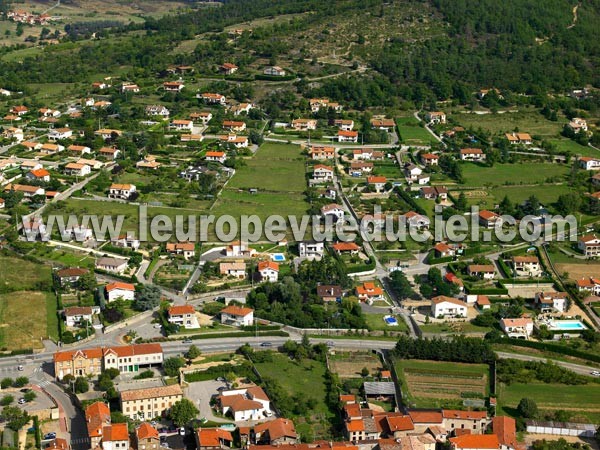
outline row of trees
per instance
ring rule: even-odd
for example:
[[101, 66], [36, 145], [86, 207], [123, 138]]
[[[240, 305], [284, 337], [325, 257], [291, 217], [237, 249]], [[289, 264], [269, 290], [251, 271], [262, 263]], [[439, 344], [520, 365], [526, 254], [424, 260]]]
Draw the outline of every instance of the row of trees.
[[437, 338], [429, 339], [415, 339], [403, 336], [399, 338], [394, 352], [396, 356], [402, 359], [418, 359], [444, 361], [450, 361], [472, 363], [488, 363], [495, 361], [496, 357], [494, 352], [488, 343], [480, 339], [461, 336], [455, 336], [447, 340]]

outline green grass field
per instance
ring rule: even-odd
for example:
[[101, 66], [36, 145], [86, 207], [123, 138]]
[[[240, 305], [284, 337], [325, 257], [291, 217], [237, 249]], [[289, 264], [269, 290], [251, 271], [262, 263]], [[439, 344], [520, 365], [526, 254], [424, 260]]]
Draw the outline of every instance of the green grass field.
[[52, 294], [48, 293], [28, 291], [19, 291], [0, 295], [0, 348], [9, 350], [13, 350], [43, 347], [41, 339], [50, 336], [57, 338], [58, 330], [58, 320], [56, 314], [56, 301]]
[[326, 368], [323, 363], [308, 359], [304, 359], [300, 362], [291, 360], [287, 355], [277, 353], [273, 353], [273, 361], [265, 363], [256, 363], [255, 365], [261, 376], [276, 379], [287, 393], [292, 396], [297, 395], [313, 397], [316, 402], [315, 406], [311, 412], [313, 416], [330, 416], [331, 414], [324, 400], [327, 394], [324, 379]]
[[565, 138], [559, 139], [553, 139], [549, 141], [555, 145], [559, 151], [568, 151], [575, 155], [587, 156], [596, 157], [600, 157], [600, 151], [593, 148], [587, 146], [583, 146], [572, 140]]
[[506, 414], [513, 415], [520, 400], [525, 397], [533, 399], [542, 413], [555, 411], [560, 409], [565, 410], [573, 414], [573, 419], [579, 419], [587, 422], [596, 423], [600, 422], [600, 385], [595, 383], [584, 385], [572, 385], [534, 383], [522, 384], [517, 383], [507, 386], [501, 383], [498, 387], [498, 397], [500, 410]]
[[471, 127], [475, 130], [480, 128], [496, 135], [514, 131], [514, 129], [534, 135], [538, 135], [544, 138], [554, 138], [558, 136], [567, 120], [561, 116], [558, 121], [554, 122], [548, 120], [536, 110], [532, 109], [512, 113], [508, 112], [501, 114], [474, 114], [462, 113], [450, 115], [450, 118], [465, 128]]
[[383, 317], [388, 314], [375, 314], [367, 313], [365, 317], [367, 324], [369, 330], [376, 330], [394, 332], [403, 332], [408, 331], [408, 327], [405, 321], [399, 316], [395, 316], [398, 322], [398, 326], [390, 326], [385, 323]]
[[426, 145], [435, 140], [431, 134], [424, 128], [418, 125], [420, 123], [415, 117], [404, 117], [396, 119], [401, 141], [406, 145]]
[[489, 395], [489, 367], [484, 364], [468, 364], [449, 362], [418, 360], [395, 360], [396, 373], [400, 382], [403, 397], [402, 402], [406, 405], [421, 408], [462, 407], [463, 398], [483, 398]]
[[462, 167], [465, 182], [464, 185], [473, 187], [494, 186], [500, 186], [508, 184], [512, 184], [516, 185], [523, 184], [527, 185], [546, 182], [548, 178], [556, 178], [561, 182], [569, 172], [570, 168], [564, 165], [545, 163], [496, 164], [492, 167], [481, 166], [473, 163], [464, 163]]
[[18, 258], [5, 256], [0, 256], [0, 282], [4, 290], [13, 291], [30, 290], [35, 288], [37, 283], [42, 282], [47, 282], [51, 281], [51, 267], [38, 264]]

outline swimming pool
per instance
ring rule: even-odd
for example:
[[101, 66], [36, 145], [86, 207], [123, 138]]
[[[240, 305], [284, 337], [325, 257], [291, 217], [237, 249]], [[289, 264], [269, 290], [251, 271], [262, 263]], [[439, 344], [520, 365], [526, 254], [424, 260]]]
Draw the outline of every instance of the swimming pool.
[[388, 326], [398, 326], [398, 322], [396, 318], [392, 316], [384, 316], [384, 320]]
[[272, 260], [278, 262], [282, 262], [286, 260], [285, 255], [281, 253], [277, 253], [271, 255]]
[[581, 321], [577, 320], [554, 320], [549, 323], [548, 329], [556, 331], [572, 331], [583, 330], [587, 328]]

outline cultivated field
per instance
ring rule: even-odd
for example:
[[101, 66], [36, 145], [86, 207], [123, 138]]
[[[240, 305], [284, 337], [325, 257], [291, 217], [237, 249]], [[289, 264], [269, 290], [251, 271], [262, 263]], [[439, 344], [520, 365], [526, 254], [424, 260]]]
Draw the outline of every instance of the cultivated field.
[[331, 355], [329, 358], [330, 371], [338, 374], [340, 378], [361, 378], [361, 370], [366, 367], [371, 375], [377, 374], [382, 367], [379, 358], [375, 355], [371, 353], [345, 352], [336, 352], [335, 355]]
[[516, 129], [522, 132], [526, 132], [532, 135], [538, 135], [545, 138], [558, 137], [567, 118], [561, 117], [555, 122], [548, 120], [537, 111], [532, 109], [530, 111], [508, 112], [500, 114], [476, 114], [462, 113], [450, 115], [452, 120], [466, 128], [472, 127], [475, 131], [480, 128], [494, 134], [500, 134], [514, 131]]
[[56, 313], [56, 301], [51, 294], [28, 291], [19, 291], [0, 295], [0, 348], [12, 350], [43, 347], [41, 339], [51, 335], [56, 335], [58, 328]]
[[419, 125], [419, 121], [413, 117], [403, 117], [396, 120], [401, 140], [405, 145], [427, 145], [431, 143], [431, 141], [435, 141], [432, 135], [424, 128]]
[[569, 274], [569, 279], [576, 280], [593, 276], [597, 278], [600, 273], [600, 263], [582, 263], [581, 264], [573, 263], [562, 263], [556, 264], [556, 268], [561, 274], [565, 272]]
[[396, 372], [402, 383], [403, 402], [421, 408], [425, 408], [461, 406], [464, 399], [471, 398], [477, 398], [482, 399], [489, 395], [489, 387], [488, 366], [484, 364], [463, 364], [459, 363], [417, 360], [403, 360], [395, 362]]
[[586, 385], [572, 385], [533, 383], [522, 384], [516, 383], [508, 386], [502, 384], [498, 385], [498, 396], [500, 408], [506, 413], [514, 412], [520, 400], [525, 397], [533, 399], [537, 404], [541, 413], [563, 410], [573, 414], [572, 420], [596, 423], [600, 420], [600, 384], [590, 383]]
[[28, 261], [22, 259], [4, 256], [0, 256], [0, 292], [5, 291], [14, 291], [34, 289], [39, 282], [51, 283], [51, 270], [49, 266], [41, 265]]
[[569, 172], [569, 167], [564, 165], [545, 163], [527, 163], [505, 164], [496, 164], [492, 167], [488, 167], [472, 163], [467, 163], [462, 166], [465, 185], [474, 187], [489, 186], [516, 185], [522, 184], [527, 185], [548, 182], [549, 178], [560, 182]]

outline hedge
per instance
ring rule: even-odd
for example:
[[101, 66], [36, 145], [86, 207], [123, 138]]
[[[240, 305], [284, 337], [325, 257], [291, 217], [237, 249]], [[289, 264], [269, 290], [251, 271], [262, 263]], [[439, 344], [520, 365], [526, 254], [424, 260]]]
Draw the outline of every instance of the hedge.
[[241, 377], [257, 381], [257, 377], [254, 372], [251, 366], [247, 364], [238, 365], [234, 365], [226, 363], [221, 365], [209, 367], [208, 369], [201, 371], [185, 374], [184, 378], [186, 382], [208, 381], [220, 377], [226, 377], [230, 371]]
[[264, 331], [276, 331], [281, 329], [281, 327], [277, 325], [260, 325], [260, 324], [256, 326], [252, 325], [245, 326], [241, 326], [240, 329], [244, 331], [257, 331], [255, 330]]
[[409, 195], [408, 193], [403, 190], [399, 188], [395, 189], [399, 196], [414, 209], [414, 211], [424, 216], [427, 216], [427, 213], [415, 202], [414, 198]]
[[508, 278], [512, 277], [513, 273], [513, 272], [510, 268], [501, 257], [497, 260], [500, 268], [506, 278]]
[[554, 283], [554, 280], [551, 278], [529, 279], [506, 279], [498, 280], [498, 284], [499, 283], [504, 286], [506, 284], [517, 284], [522, 285], [544, 283]]
[[502, 337], [502, 338], [491, 340], [491, 342], [510, 345], [531, 348], [556, 353], [571, 356], [590, 361], [600, 363], [600, 355], [592, 354], [564, 346], [559, 344], [544, 342], [532, 341]]
[[433, 257], [435, 251], [431, 251], [427, 260], [428, 264], [432, 265], [450, 262], [454, 260], [453, 256], [442, 257], [438, 258]]
[[22, 355], [26, 355], [33, 354], [33, 349], [21, 349], [19, 350], [14, 350], [10, 352], [6, 353], [0, 353], [0, 357], [6, 357]]
[[368, 263], [354, 266], [347, 268], [347, 273], [350, 274], [355, 273], [359, 273], [373, 270], [376, 266], [376, 263], [374, 262], [372, 257], [370, 257]]
[[482, 288], [478, 289], [476, 288], [472, 289], [467, 286], [465, 286], [465, 290], [466, 289], [468, 294], [477, 295], [507, 295], [509, 291], [505, 288]]

